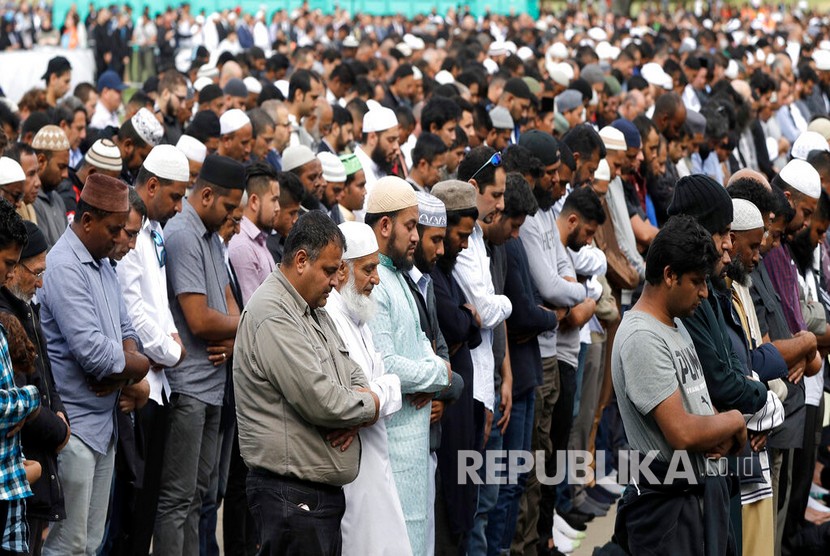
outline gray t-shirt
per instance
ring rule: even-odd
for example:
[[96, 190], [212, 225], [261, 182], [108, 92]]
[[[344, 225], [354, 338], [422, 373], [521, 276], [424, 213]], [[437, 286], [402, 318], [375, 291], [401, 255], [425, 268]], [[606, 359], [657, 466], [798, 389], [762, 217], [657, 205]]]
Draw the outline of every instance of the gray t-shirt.
[[207, 342], [193, 334], [189, 328], [177, 296], [183, 294], [192, 293], [205, 295], [208, 307], [227, 315], [225, 291], [229, 283], [229, 277], [224, 262], [221, 241], [218, 235], [207, 231], [200, 218], [189, 202], [183, 202], [183, 210], [169, 221], [165, 229], [166, 266], [171, 312], [188, 356], [177, 366], [166, 371], [172, 392], [190, 396], [208, 405], [217, 406], [222, 404], [227, 373], [227, 363], [215, 367], [208, 359]]
[[[688, 413], [698, 415], [713, 415], [712, 405], [701, 366], [690, 335], [680, 320], [675, 319], [675, 328], [665, 325], [652, 316], [641, 311], [631, 310], [625, 313], [616, 335], [612, 353], [612, 376], [614, 389], [630, 446], [644, 453], [654, 449], [660, 451], [659, 460], [669, 462], [674, 451], [670, 446], [651, 413], [653, 409], [670, 396], [675, 390], [679, 390], [684, 408]], [[705, 470], [704, 455], [692, 454], [700, 474]]]

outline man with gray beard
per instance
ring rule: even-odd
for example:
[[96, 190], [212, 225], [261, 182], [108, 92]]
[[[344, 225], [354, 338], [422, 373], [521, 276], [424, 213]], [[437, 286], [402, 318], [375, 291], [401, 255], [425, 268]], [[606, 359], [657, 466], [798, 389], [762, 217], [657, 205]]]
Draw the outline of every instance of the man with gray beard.
[[41, 230], [32, 222], [26, 221], [27, 243], [5, 286], [0, 289], [0, 311], [6, 312], [18, 318], [37, 352], [34, 374], [15, 373], [15, 382], [17, 386], [35, 385], [41, 394], [41, 410], [35, 417], [28, 419], [22, 430], [22, 445], [27, 458], [39, 462], [42, 468], [42, 478], [31, 485], [33, 494], [26, 502], [26, 515], [30, 530], [29, 545], [33, 553], [38, 553], [43, 543], [42, 534], [49, 522], [64, 519], [65, 513], [61, 482], [57, 470], [57, 455], [69, 440], [70, 430], [64, 406], [56, 389], [40, 321], [39, 306], [32, 303], [35, 293], [43, 284], [43, 275], [46, 269], [47, 242]]
[[326, 309], [333, 321], [352, 359], [360, 365], [373, 392], [377, 394], [380, 401], [379, 418], [374, 424], [361, 428], [359, 433], [361, 442], [360, 470], [355, 481], [344, 486], [346, 510], [341, 523], [344, 554], [410, 554], [406, 524], [392, 473], [384, 418], [398, 411], [402, 406], [400, 378], [393, 373], [386, 373], [381, 354], [375, 349], [371, 332], [366, 324], [377, 312], [377, 303], [371, 295], [374, 286], [378, 284], [379, 247], [372, 228], [365, 224], [356, 222], [345, 222], [339, 226], [346, 239], [346, 247], [338, 275], [339, 285], [330, 295]]

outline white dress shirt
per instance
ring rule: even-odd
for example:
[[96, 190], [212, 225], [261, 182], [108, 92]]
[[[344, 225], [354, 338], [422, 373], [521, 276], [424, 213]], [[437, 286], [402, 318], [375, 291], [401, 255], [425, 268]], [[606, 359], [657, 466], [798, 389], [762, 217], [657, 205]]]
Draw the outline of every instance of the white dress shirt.
[[[181, 357], [181, 347], [171, 336], [177, 332], [169, 306], [166, 272], [159, 262], [160, 247], [156, 247], [151, 237], [151, 231], [157, 231], [163, 239], [162, 229], [158, 222], [146, 220], [136, 240], [136, 247], [118, 263], [117, 272], [127, 308], [135, 329], [143, 345], [144, 352], [154, 363], [167, 367], [175, 366]], [[150, 398], [160, 404], [162, 403], [162, 390], [169, 397], [170, 387], [165, 372], [161, 371], [150, 371], [147, 376], [151, 389]]]
[[99, 99], [96, 105], [94, 114], [90, 120], [89, 128], [103, 129], [109, 126], [115, 127], [119, 127], [120, 123], [117, 110], [113, 112], [109, 111]]
[[477, 222], [468, 242], [468, 248], [459, 253], [453, 275], [464, 293], [466, 300], [475, 307], [481, 319], [481, 343], [477, 348], [470, 350], [474, 369], [473, 393], [475, 399], [481, 401], [489, 411], [493, 411], [495, 396], [493, 341], [493, 330], [512, 314], [512, 303], [505, 295], [496, 295], [490, 270], [490, 258], [487, 252], [481, 227]]

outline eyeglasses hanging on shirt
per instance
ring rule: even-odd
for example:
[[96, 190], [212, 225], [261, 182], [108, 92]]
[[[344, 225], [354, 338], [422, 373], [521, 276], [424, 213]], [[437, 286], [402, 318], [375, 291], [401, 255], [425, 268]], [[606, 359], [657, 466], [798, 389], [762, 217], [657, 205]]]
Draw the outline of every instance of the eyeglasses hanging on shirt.
[[164, 240], [160, 233], [155, 230], [151, 230], [150, 235], [153, 242], [159, 265], [163, 268], [166, 263], [166, 250], [164, 244]]

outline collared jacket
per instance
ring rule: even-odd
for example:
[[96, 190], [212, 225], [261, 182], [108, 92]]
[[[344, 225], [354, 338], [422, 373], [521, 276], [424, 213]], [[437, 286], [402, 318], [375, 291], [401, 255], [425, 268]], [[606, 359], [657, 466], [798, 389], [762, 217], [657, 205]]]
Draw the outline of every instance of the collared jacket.
[[66, 424], [56, 414], [61, 411], [66, 416], [66, 411], [55, 387], [51, 366], [39, 320], [38, 309], [14, 296], [7, 288], [3, 287], [0, 291], [0, 311], [5, 311], [17, 317], [36, 349], [35, 372], [30, 375], [15, 373], [14, 380], [17, 387], [35, 385], [40, 393], [41, 411], [35, 418], [27, 421], [22, 430], [22, 441], [24, 453], [27, 458], [39, 462], [42, 468], [42, 478], [30, 486], [34, 495], [27, 500], [27, 516], [34, 518], [52, 521], [65, 519], [64, 497], [57, 467], [57, 449], [66, 438]]
[[349, 428], [371, 421], [376, 413], [371, 393], [359, 392], [355, 388], [368, 388], [368, 383], [361, 367], [349, 358], [348, 351], [325, 309], [312, 309], [278, 268], [253, 295], [241, 317], [234, 351], [233, 378], [236, 402], [240, 452], [248, 467], [313, 482], [339, 486], [352, 482], [358, 473], [361, 448], [358, 441], [345, 452], [326, 441], [326, 434], [334, 429]]

